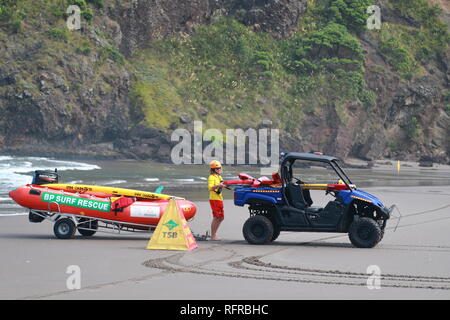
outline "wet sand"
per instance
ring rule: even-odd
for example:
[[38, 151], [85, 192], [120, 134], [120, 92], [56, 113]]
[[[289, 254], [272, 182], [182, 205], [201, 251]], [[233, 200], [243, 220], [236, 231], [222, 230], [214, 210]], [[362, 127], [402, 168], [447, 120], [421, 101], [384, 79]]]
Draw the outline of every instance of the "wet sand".
[[[364, 189], [380, 198], [386, 205], [397, 204], [403, 216], [397, 230], [393, 232], [397, 219], [390, 220], [383, 240], [377, 247], [370, 249], [359, 249], [352, 246], [346, 234], [283, 232], [273, 244], [262, 246], [249, 245], [242, 237], [242, 225], [248, 217], [247, 209], [234, 206], [230, 199], [225, 202], [226, 218], [220, 229], [221, 242], [198, 241], [198, 248], [190, 252], [145, 250], [150, 234], [131, 234], [113, 235], [98, 233], [90, 239], [78, 235], [72, 240], [57, 240], [53, 234], [53, 224], [47, 221], [37, 224], [28, 223], [28, 216], [0, 217], [0, 250], [2, 257], [0, 268], [0, 299], [231, 299], [450, 299], [450, 190], [446, 187], [377, 187]], [[195, 219], [189, 225], [194, 233], [205, 233], [209, 228], [211, 216], [208, 202], [198, 202], [198, 212]], [[68, 290], [65, 283], [70, 275], [65, 272], [71, 264], [81, 268], [81, 290]], [[377, 265], [381, 272], [380, 289], [369, 289], [367, 269], [369, 265]]]

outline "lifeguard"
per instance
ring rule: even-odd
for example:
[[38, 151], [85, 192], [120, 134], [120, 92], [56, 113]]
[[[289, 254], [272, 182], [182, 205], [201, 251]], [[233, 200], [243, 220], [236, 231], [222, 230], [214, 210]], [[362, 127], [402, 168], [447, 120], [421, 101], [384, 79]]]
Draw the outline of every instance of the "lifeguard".
[[213, 219], [211, 225], [211, 240], [220, 240], [217, 236], [217, 231], [221, 223], [224, 219], [224, 210], [223, 201], [222, 190], [224, 186], [222, 177], [221, 175], [222, 171], [222, 167], [220, 162], [216, 160], [212, 160], [210, 164], [210, 174], [208, 178], [208, 190], [210, 191], [210, 195], [209, 199], [213, 215]]

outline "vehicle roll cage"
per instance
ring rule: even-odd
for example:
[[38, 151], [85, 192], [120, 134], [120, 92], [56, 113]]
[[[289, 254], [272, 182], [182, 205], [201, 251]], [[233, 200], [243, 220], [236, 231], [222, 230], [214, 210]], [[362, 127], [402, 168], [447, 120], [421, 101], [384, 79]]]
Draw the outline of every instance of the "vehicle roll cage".
[[353, 190], [352, 189], [351, 185], [353, 185], [350, 179], [339, 165], [339, 159], [335, 157], [329, 156], [312, 154], [308, 153], [302, 153], [290, 152], [292, 153], [282, 154], [281, 156], [280, 175], [282, 180], [283, 188], [291, 181], [293, 176], [292, 167], [296, 160], [300, 160], [314, 162], [321, 162], [329, 164], [344, 183], [345, 183], [349, 190]]

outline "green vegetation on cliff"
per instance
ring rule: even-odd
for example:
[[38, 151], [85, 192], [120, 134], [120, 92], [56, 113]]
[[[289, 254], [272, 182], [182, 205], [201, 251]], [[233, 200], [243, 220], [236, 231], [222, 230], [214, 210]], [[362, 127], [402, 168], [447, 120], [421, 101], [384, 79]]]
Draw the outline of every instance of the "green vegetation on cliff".
[[[342, 122], [346, 122], [345, 105], [357, 100], [366, 108], [373, 106], [375, 102], [375, 95], [367, 89], [364, 79], [364, 58], [359, 41], [345, 26], [334, 22], [316, 24], [307, 26], [308, 31], [300, 31], [285, 40], [278, 40], [265, 33], [257, 33], [233, 19], [222, 17], [208, 25], [198, 27], [193, 36], [158, 40], [152, 43], [152, 48], [134, 58], [135, 64], [139, 64], [138, 70], [145, 69], [145, 60], [154, 62], [147, 63], [148, 68], [158, 68], [170, 82], [165, 83], [172, 88], [161, 92], [167, 92], [167, 101], [172, 100], [171, 96], [176, 95], [185, 104], [184, 112], [195, 118], [204, 120], [209, 126], [218, 128], [242, 126], [243, 118], [257, 123], [266, 118], [279, 119], [277, 126], [293, 132], [299, 129], [298, 122], [305, 118], [306, 113], [320, 115], [323, 111], [323, 107], [332, 103], [342, 112], [338, 114]], [[153, 114], [154, 101], [161, 101], [160, 92], [149, 89], [155, 85], [155, 78], [149, 79], [138, 74], [134, 87], [134, 97], [145, 114]], [[165, 112], [166, 121], [161, 121], [161, 116], [146, 118], [148, 125], [160, 127], [160, 123], [168, 123], [174, 119], [180, 108], [169, 108], [169, 112]], [[318, 8], [312, 7], [311, 12], [318, 12]], [[157, 57], [154, 61], [147, 57]], [[330, 13], [322, 8], [321, 12]]]
[[[310, 7], [312, 5], [315, 18], [322, 23], [336, 23], [345, 26], [350, 30], [357, 32], [361, 32], [365, 29], [367, 18], [368, 18], [367, 9], [370, 5], [374, 4], [372, 0], [329, 0], [325, 1], [310, 1]], [[317, 6], [313, 4], [318, 3]]]
[[[389, 134], [399, 136], [386, 138], [386, 149], [399, 151], [405, 145], [404, 141], [413, 142], [430, 133], [419, 111], [413, 109], [424, 101], [424, 108], [432, 106], [439, 99], [441, 114], [449, 114], [448, 88], [436, 78], [436, 88], [415, 90], [417, 80], [446, 72], [450, 38], [447, 24], [440, 20], [441, 9], [427, 0], [383, 0], [378, 2], [388, 14], [380, 30], [366, 31], [367, 10], [374, 0], [308, 0], [307, 10], [303, 13], [303, 0], [297, 3], [302, 18], [286, 33], [266, 33], [267, 28], [249, 21], [252, 13], [265, 11], [257, 0], [255, 12], [244, 6], [239, 10], [221, 8], [200, 23], [177, 20], [163, 10], [178, 11], [164, 2], [156, 4], [158, 11], [142, 0], [133, 3], [114, 0], [0, 0], [0, 51], [5, 59], [0, 62], [0, 103], [0, 112], [9, 116], [0, 120], [0, 144], [7, 130], [11, 130], [15, 112], [45, 122], [47, 117], [55, 121], [56, 135], [62, 139], [84, 142], [89, 139], [96, 143], [125, 138], [138, 123], [169, 133], [180, 126], [192, 129], [192, 120], [202, 120], [205, 128], [245, 128], [268, 124], [264, 119], [272, 120], [273, 127], [286, 131], [292, 141], [308, 141], [319, 136], [314, 143], [315, 148], [333, 145], [341, 128], [358, 129], [361, 136], [356, 147], [349, 142], [349, 136], [339, 137], [348, 152], [365, 149], [363, 145], [380, 139], [371, 137], [379, 130], [387, 133], [386, 112], [397, 122]], [[151, 25], [152, 37], [138, 33], [148, 32], [145, 25], [122, 20], [136, 16], [142, 9], [152, 17], [176, 20], [163, 26]], [[66, 25], [67, 7], [74, 4], [81, 8], [82, 30], [69, 32]], [[278, 27], [293, 18], [271, 7], [266, 19]], [[399, 116], [395, 103], [401, 103], [404, 93], [409, 107], [406, 115]], [[30, 125], [26, 132], [48, 134], [44, 126]], [[98, 126], [118, 119], [120, 124], [97, 130]], [[293, 2], [280, 0], [279, 5], [290, 9]], [[377, 154], [382, 153], [383, 143], [377, 141]], [[422, 91], [427, 96], [417, 100]], [[360, 118], [365, 124], [359, 127]]]
[[[368, 16], [367, 9], [374, 2], [370, 0], [311, 0], [305, 13], [299, 21], [298, 30], [287, 39], [279, 40], [265, 33], [257, 32], [230, 17], [220, 17], [208, 25], [199, 26], [191, 36], [178, 37], [153, 41], [150, 49], [133, 58], [133, 65], [140, 64], [139, 70], [152, 69], [159, 74], [161, 81], [138, 75], [133, 85], [134, 108], [143, 110], [147, 125], [164, 129], [180, 126], [179, 116], [188, 115], [188, 119], [202, 119], [207, 127], [242, 127], [249, 119], [256, 125], [266, 118], [274, 120], [274, 126], [285, 130], [294, 135], [302, 135], [301, 121], [314, 116], [325, 117], [332, 107], [336, 113], [335, 126], [348, 125], [356, 106], [368, 113], [376, 104], [377, 96], [366, 85], [365, 57], [359, 35], [365, 30]], [[426, 74], [425, 65], [435, 60], [448, 49], [449, 37], [446, 24], [439, 19], [440, 9], [424, 0], [400, 1], [388, 0], [387, 5], [401, 17], [415, 21], [415, 26], [384, 22], [382, 29], [370, 32], [393, 72], [406, 82]], [[412, 143], [422, 134], [420, 118], [413, 116], [404, 128], [405, 137]], [[164, 113], [156, 115], [164, 102], [169, 104]], [[192, 125], [181, 120], [181, 125]]]
[[[3, 116], [0, 120], [0, 146], [3, 141], [9, 142], [3, 137], [11, 137], [13, 142], [27, 136], [38, 137], [45, 143], [57, 141], [62, 145], [73, 143], [77, 145], [110, 141], [119, 137], [127, 130], [128, 94], [126, 64], [126, 60], [118, 49], [116, 44], [105, 31], [111, 20], [98, 11], [103, 1], [44, 0], [40, 1], [10, 0], [0, 0], [0, 111]], [[67, 27], [66, 20], [68, 16], [66, 10], [70, 4], [78, 4], [82, 10], [82, 30], [70, 31]], [[105, 126], [109, 119], [114, 119], [116, 126]], [[92, 21], [97, 14], [96, 24]], [[3, 76], [7, 79], [2, 84]]]
[[446, 24], [439, 19], [442, 9], [435, 5], [430, 5], [428, 1], [424, 0], [389, 0], [389, 4], [399, 16], [412, 20], [418, 27], [405, 26], [400, 24], [384, 23], [381, 32], [373, 32], [380, 44], [380, 49], [389, 62], [402, 78], [409, 80], [416, 76], [421, 75], [423, 66], [429, 62], [435, 60], [437, 56], [446, 52], [450, 42], [450, 37]]

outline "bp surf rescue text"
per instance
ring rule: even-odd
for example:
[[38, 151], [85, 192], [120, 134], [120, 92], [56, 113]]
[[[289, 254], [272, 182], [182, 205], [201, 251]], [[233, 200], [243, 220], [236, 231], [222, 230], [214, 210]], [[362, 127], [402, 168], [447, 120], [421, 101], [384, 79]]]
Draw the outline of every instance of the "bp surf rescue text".
[[58, 195], [44, 192], [42, 195], [42, 201], [52, 203], [62, 204], [69, 205], [76, 207], [85, 208], [90, 208], [101, 211], [110, 212], [110, 203], [106, 202], [92, 200], [63, 195]]

